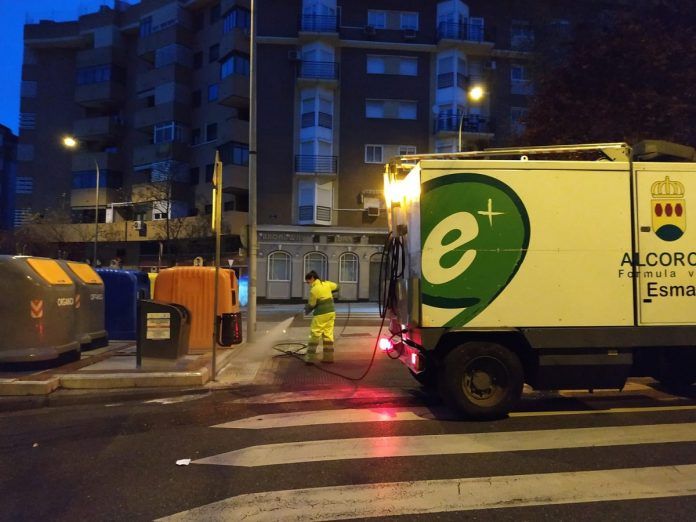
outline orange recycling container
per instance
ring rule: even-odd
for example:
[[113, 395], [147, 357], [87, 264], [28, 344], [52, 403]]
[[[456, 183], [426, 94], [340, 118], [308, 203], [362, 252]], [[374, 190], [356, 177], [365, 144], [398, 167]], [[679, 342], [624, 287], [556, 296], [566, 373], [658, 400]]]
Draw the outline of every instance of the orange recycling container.
[[[215, 267], [180, 266], [161, 270], [157, 277], [155, 288], [154, 300], [183, 305], [189, 311], [191, 319], [189, 343], [189, 351], [212, 349], [214, 314]], [[233, 271], [226, 269], [220, 269], [218, 273], [218, 316], [239, 312], [239, 305], [237, 293], [236, 278]]]

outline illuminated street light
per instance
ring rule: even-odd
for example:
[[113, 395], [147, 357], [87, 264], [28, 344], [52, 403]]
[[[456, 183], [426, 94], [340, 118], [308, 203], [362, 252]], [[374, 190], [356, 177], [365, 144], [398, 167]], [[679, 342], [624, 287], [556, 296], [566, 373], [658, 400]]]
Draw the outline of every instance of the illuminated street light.
[[[98, 221], [99, 199], [99, 190], [100, 174], [98, 162], [95, 157], [94, 161], [96, 174], [95, 199], [95, 232], [93, 254], [93, 267], [94, 265], [96, 268], [98, 243]], [[77, 139], [71, 136], [64, 136], [61, 143], [68, 149], [75, 149], [80, 145]]]
[[[473, 102], [480, 102], [483, 98], [485, 94], [484, 88], [480, 85], [475, 85], [469, 89], [467, 95], [469, 99]], [[463, 120], [465, 116], [463, 111], [459, 121], [458, 140], [458, 152], [461, 152], [462, 148], [462, 130]]]

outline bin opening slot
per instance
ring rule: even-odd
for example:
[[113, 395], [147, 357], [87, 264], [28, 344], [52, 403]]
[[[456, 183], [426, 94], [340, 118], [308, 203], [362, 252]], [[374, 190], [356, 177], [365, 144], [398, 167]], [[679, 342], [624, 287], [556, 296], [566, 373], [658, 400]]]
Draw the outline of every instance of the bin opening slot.
[[43, 279], [50, 284], [55, 285], [72, 285], [73, 283], [68, 275], [55, 260], [39, 258], [28, 258], [27, 262], [36, 273]]

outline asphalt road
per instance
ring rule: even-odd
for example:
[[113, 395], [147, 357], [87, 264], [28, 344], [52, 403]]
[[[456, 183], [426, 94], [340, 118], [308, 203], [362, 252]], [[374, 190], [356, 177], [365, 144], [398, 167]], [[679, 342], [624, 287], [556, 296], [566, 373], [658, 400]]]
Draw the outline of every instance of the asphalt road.
[[[673, 396], [639, 380], [620, 393], [527, 394], [510, 418], [493, 422], [466, 422], [454, 419], [449, 411], [415, 384], [384, 388], [373, 385], [294, 386], [264, 385], [156, 400], [45, 408], [0, 414], [0, 490], [2, 494], [1, 520], [149, 520], [176, 515], [185, 520], [317, 520], [374, 518], [378, 520], [657, 520], [691, 519], [696, 509], [696, 399]], [[298, 374], [317, 370], [281, 357], [281, 366]], [[193, 459], [189, 465], [176, 465], [180, 459]]]

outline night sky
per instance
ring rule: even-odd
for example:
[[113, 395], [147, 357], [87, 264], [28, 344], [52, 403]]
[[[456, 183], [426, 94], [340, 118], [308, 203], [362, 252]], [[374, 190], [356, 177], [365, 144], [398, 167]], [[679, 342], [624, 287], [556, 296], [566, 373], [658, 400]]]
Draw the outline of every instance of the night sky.
[[[76, 20], [79, 15], [96, 11], [100, 5], [113, 5], [113, 0], [0, 0], [0, 47], [2, 54], [0, 63], [0, 124], [7, 126], [17, 135], [18, 131], [23, 35], [23, 26], [26, 21], [37, 22], [41, 19], [50, 19], [59, 21]], [[128, 0], [129, 4], [137, 4], [140, 0]]]

